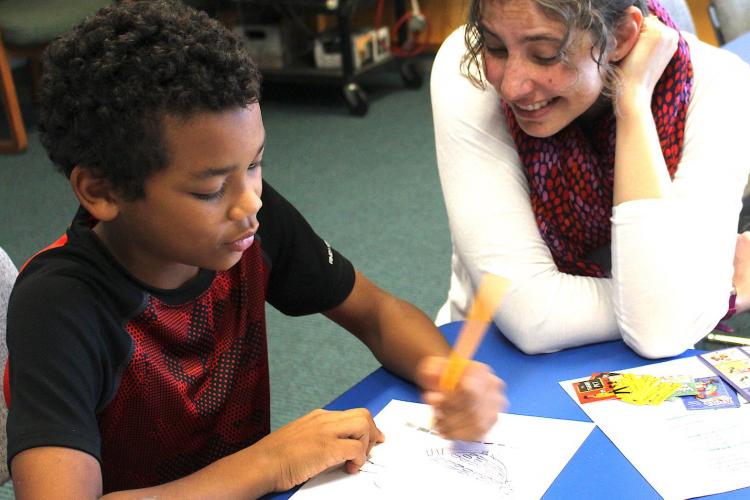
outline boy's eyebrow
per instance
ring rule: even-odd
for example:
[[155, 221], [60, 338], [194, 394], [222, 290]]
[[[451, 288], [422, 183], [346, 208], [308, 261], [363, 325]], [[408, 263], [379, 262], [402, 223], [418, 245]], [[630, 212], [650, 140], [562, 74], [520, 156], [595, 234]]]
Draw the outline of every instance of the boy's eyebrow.
[[[223, 167], [209, 167], [205, 169], [191, 173], [191, 176], [198, 179], [205, 179], [218, 176], [224, 176], [236, 170], [237, 166], [225, 166]], [[265, 140], [260, 146], [258, 150], [255, 155], [256, 158], [259, 155], [264, 151], [265, 145]]]
[[192, 172], [191, 176], [198, 179], [205, 179], [217, 176], [225, 176], [237, 168], [233, 166], [228, 166], [226, 167], [210, 167], [196, 172]]

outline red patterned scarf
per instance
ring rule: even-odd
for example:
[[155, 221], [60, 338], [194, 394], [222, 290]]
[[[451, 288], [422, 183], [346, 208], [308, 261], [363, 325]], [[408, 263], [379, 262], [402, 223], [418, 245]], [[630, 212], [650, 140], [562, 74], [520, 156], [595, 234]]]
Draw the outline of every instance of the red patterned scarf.
[[[531, 137], [521, 130], [509, 106], [503, 103], [506, 119], [529, 183], [531, 202], [539, 230], [551, 252], [557, 267], [562, 273], [601, 277], [608, 275], [610, 271], [588, 257], [593, 251], [611, 243], [611, 216], [613, 201], [615, 138], [615, 118], [613, 112], [608, 112], [595, 119], [592, 138], [588, 139], [578, 123], [574, 122], [553, 136], [545, 138]], [[652, 109], [662, 150], [670, 176], [676, 172], [681, 155], [686, 117], [692, 87], [693, 73], [688, 46], [685, 40], [680, 36], [678, 48], [655, 88], [652, 101]], [[655, 1], [649, 1], [649, 8], [662, 22], [676, 29], [675, 25], [664, 8]]]

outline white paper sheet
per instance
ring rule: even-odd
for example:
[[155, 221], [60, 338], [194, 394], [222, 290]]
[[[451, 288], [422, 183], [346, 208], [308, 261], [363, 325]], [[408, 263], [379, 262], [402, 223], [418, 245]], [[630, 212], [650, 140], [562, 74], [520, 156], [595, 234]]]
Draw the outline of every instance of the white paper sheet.
[[385, 434], [387, 440], [373, 449], [369, 461], [358, 474], [350, 475], [339, 469], [326, 472], [310, 480], [292, 497], [296, 500], [306, 500], [423, 498], [460, 500], [489, 498], [498, 500], [540, 498], [549, 487], [594, 427], [593, 423], [506, 414], [500, 414], [498, 422], [481, 443], [453, 442], [445, 440], [429, 432], [432, 408], [423, 404], [393, 400], [374, 418], [378, 426]]
[[[586, 413], [601, 429], [660, 495], [666, 499], [685, 499], [724, 492], [750, 486], [750, 405], [740, 397], [742, 403], [739, 408], [688, 410], [679, 399], [656, 406], [639, 406], [615, 400], [610, 400], [580, 405]], [[636, 368], [617, 371], [658, 376], [679, 375], [702, 377], [715, 375], [694, 356]], [[573, 400], [578, 403], [573, 387], [574, 380], [559, 382]], [[602, 367], [603, 371], [617, 367]]]

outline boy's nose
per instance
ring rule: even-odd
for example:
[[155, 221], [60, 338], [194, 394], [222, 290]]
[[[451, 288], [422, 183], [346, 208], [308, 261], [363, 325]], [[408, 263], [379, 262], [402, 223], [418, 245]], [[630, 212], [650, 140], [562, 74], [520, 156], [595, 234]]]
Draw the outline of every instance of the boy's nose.
[[251, 216], [254, 217], [258, 212], [262, 206], [260, 194], [255, 191], [252, 186], [248, 186], [237, 200], [230, 209], [229, 214], [230, 220], [238, 221], [243, 220]]

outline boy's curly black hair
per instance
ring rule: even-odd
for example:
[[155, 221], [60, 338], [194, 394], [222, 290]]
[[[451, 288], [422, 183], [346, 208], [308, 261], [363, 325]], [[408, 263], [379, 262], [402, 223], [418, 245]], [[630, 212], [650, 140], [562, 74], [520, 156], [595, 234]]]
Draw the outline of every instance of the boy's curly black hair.
[[44, 55], [42, 84], [40, 94], [40, 138], [53, 162], [68, 178], [75, 165], [85, 166], [109, 181], [127, 199], [134, 200], [144, 196], [144, 179], [168, 164], [167, 152], [163, 143], [162, 118], [167, 114], [188, 117], [197, 112], [222, 110], [247, 106], [259, 100], [260, 74], [247, 53], [240, 38], [206, 15], [176, 1], [162, 0], [124, 1], [104, 8], [49, 46]]

